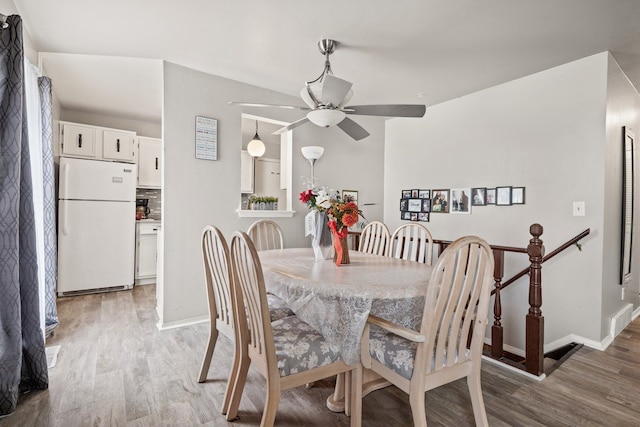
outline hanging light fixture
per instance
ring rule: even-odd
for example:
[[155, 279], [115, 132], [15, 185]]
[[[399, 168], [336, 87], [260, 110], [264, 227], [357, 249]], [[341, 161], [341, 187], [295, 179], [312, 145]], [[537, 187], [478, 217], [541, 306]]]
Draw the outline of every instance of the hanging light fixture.
[[266, 149], [265, 145], [260, 138], [258, 134], [258, 122], [256, 119], [256, 132], [252, 140], [248, 143], [247, 148], [248, 153], [253, 157], [260, 157], [264, 154]]

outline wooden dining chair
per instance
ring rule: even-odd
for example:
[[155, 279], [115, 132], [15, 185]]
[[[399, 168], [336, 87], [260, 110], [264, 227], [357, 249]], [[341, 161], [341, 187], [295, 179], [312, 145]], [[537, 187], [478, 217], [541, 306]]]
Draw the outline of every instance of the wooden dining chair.
[[385, 256], [391, 237], [388, 227], [384, 223], [377, 221], [372, 221], [363, 229], [360, 237], [358, 250], [361, 252], [377, 255]]
[[361, 353], [363, 367], [371, 369], [408, 394], [415, 427], [426, 426], [425, 392], [441, 385], [466, 377], [471, 399], [476, 426], [488, 426], [480, 382], [481, 362], [492, 282], [494, 261], [491, 249], [483, 239], [472, 235], [456, 240], [442, 253], [432, 271], [428, 287], [422, 321], [418, 332], [370, 315], [363, 334]]
[[[238, 332], [235, 336], [241, 344], [239, 348], [241, 352], [240, 365], [235, 374], [235, 386], [227, 414], [227, 420], [235, 419], [240, 402], [249, 367], [252, 362], [266, 380], [266, 400], [261, 422], [262, 427], [273, 426], [282, 390], [289, 389], [344, 372], [351, 372], [351, 384], [361, 383], [362, 369], [360, 363], [350, 366], [342, 361], [338, 352], [334, 351], [319, 332], [296, 316], [292, 316], [271, 322], [268, 316], [265, 284], [261, 264], [254, 244], [246, 233], [238, 231], [233, 234], [231, 245], [231, 254], [236, 300]], [[355, 387], [351, 386], [351, 426], [358, 426], [361, 418], [361, 392]]]
[[[234, 299], [233, 295], [234, 289], [230, 284], [232, 276], [229, 248], [223, 235], [219, 229], [213, 226], [207, 226], [203, 229], [201, 244], [208, 301], [210, 320], [209, 338], [200, 371], [198, 381], [202, 383], [206, 381], [212, 358], [220, 332], [229, 339], [235, 341], [234, 309], [233, 304]], [[295, 314], [287, 307], [283, 300], [275, 296], [270, 296], [269, 314], [272, 321]], [[225, 396], [221, 412], [226, 413], [230, 397], [230, 390]], [[234, 365], [239, 363], [239, 353], [236, 347], [236, 355], [234, 359]], [[236, 370], [235, 366], [232, 371]]]
[[284, 242], [283, 233], [279, 225], [273, 221], [269, 220], [258, 220], [251, 225], [248, 230], [247, 233], [252, 240], [257, 250], [260, 251], [265, 250], [280, 249], [284, 248]]
[[432, 265], [433, 247], [433, 237], [426, 227], [420, 224], [411, 223], [403, 225], [397, 228], [391, 237], [388, 247], [387, 255], [394, 258], [426, 263], [428, 265]]

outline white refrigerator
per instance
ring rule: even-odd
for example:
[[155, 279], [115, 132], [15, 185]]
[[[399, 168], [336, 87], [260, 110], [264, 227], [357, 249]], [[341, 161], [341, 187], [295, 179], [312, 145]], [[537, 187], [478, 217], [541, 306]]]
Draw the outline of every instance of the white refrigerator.
[[76, 293], [94, 292], [132, 288], [134, 281], [135, 243], [135, 209], [137, 166], [133, 164], [61, 157], [59, 173], [58, 257], [58, 295], [72, 295]]

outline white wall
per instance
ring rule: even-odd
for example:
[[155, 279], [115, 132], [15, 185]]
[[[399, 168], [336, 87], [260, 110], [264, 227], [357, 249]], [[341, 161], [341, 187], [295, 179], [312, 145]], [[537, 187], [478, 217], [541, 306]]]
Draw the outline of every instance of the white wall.
[[[385, 151], [385, 196], [384, 219], [391, 229], [400, 226], [398, 200], [403, 189], [420, 188], [492, 187], [508, 185], [526, 187], [526, 205], [473, 207], [471, 215], [432, 214], [430, 223], [426, 224], [436, 238], [451, 240], [466, 234], [479, 234], [492, 244], [525, 247], [530, 239], [529, 225], [537, 222], [544, 226], [543, 241], [548, 252], [587, 228], [591, 228], [591, 235], [582, 241], [582, 252], [573, 247], [543, 266], [543, 312], [546, 324], [546, 342], [552, 342], [572, 333], [597, 341], [601, 341], [602, 283], [604, 196], [605, 105], [606, 101], [608, 54], [602, 53], [428, 108], [425, 117], [419, 120], [393, 119], [387, 123]], [[524, 278], [503, 292], [505, 342], [523, 349], [524, 317], [528, 309], [527, 296], [528, 279]], [[506, 276], [529, 265], [527, 255], [511, 257]], [[572, 201], [586, 201], [586, 217], [572, 217]]]
[[[170, 63], [164, 63], [164, 104], [163, 117], [164, 163], [163, 202], [164, 255], [164, 293], [162, 313], [164, 326], [184, 323], [208, 316], [199, 241], [204, 225], [211, 224], [218, 226], [228, 239], [236, 229], [247, 229], [254, 219], [238, 217], [237, 211], [240, 201], [241, 112], [245, 112], [277, 120], [292, 121], [301, 117], [300, 112], [274, 109], [244, 109], [228, 105], [228, 101], [249, 101], [276, 104], [281, 103], [301, 105], [301, 100], [260, 88], [200, 72]], [[297, 201], [297, 194], [303, 190], [301, 176], [309, 174], [309, 165], [300, 152], [300, 147], [306, 145], [320, 145], [326, 148], [324, 157], [316, 162], [315, 173], [321, 184], [333, 187], [360, 190], [360, 203], [382, 202], [384, 135], [384, 122], [379, 118], [356, 118], [372, 135], [361, 142], [354, 142], [337, 128], [323, 129], [309, 124], [296, 129], [293, 136], [293, 180], [294, 208], [297, 212], [293, 217], [275, 219], [283, 228], [286, 247], [310, 246], [310, 239], [303, 236], [303, 219], [307, 212], [303, 205]], [[197, 115], [218, 119], [218, 161], [197, 160], [194, 155], [194, 122]], [[364, 209], [371, 212], [371, 219], [382, 219], [381, 206]]]

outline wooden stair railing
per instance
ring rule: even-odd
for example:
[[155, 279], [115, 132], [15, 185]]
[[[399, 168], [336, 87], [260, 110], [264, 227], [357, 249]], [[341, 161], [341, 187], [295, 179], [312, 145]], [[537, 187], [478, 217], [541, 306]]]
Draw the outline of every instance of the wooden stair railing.
[[[590, 233], [590, 229], [585, 230], [545, 256], [543, 243], [540, 237], [543, 232], [543, 227], [539, 224], [532, 224], [529, 230], [532, 237], [527, 248], [522, 248], [491, 245], [494, 256], [494, 288], [492, 292], [494, 296], [494, 320], [491, 331], [491, 343], [488, 356], [540, 377], [544, 372], [544, 318], [542, 314], [542, 285], [541, 264], [575, 244]], [[502, 314], [501, 291], [527, 273], [530, 277], [529, 284], [529, 308], [525, 322], [526, 331], [525, 346], [525, 359], [503, 350], [503, 327], [501, 321]], [[505, 252], [522, 253], [528, 254], [530, 265], [507, 280], [503, 282], [504, 270], [504, 256]], [[434, 244], [438, 245], [440, 254], [452, 241], [434, 239]]]

